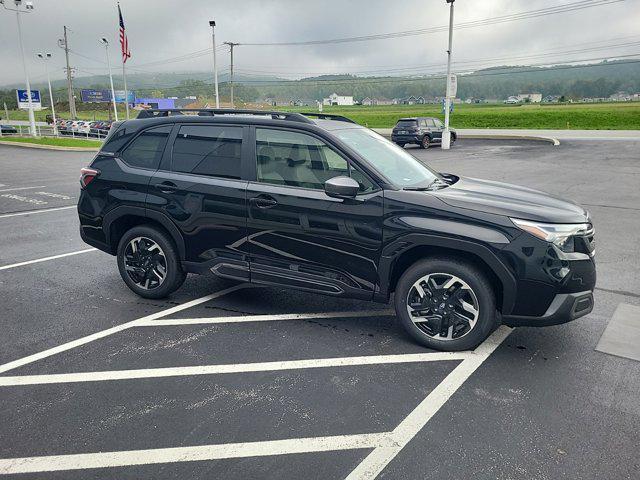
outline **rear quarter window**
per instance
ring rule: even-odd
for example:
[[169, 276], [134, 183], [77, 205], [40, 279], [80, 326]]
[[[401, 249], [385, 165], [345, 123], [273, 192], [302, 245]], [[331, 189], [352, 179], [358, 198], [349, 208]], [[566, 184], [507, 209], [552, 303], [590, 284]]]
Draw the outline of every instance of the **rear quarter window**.
[[172, 129], [171, 124], [159, 127], [153, 128], [146, 130], [141, 133], [124, 149], [120, 155], [121, 159], [130, 166], [156, 170], [159, 166], [164, 150], [167, 139]]

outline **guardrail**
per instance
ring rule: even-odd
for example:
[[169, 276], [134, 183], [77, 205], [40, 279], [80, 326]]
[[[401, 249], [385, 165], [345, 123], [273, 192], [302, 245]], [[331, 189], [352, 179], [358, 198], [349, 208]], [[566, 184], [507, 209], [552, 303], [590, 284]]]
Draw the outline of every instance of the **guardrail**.
[[[80, 132], [72, 130], [63, 129], [59, 128], [55, 130], [53, 126], [42, 127], [44, 126], [36, 126], [36, 136], [41, 137], [75, 138], [79, 139], [96, 140], [104, 140], [108, 134], [110, 130], [102, 129], [96, 129], [92, 132]], [[0, 138], [7, 137], [32, 137], [29, 126], [17, 125], [6, 125], [17, 131], [16, 133], [8, 132], [6, 130], [0, 132]]]

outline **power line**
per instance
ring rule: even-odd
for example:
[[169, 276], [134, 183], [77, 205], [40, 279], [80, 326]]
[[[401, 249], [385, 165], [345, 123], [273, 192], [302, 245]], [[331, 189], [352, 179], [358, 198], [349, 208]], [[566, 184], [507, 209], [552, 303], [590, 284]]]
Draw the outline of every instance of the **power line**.
[[[563, 13], [616, 3], [624, 1], [625, 0], [584, 0], [557, 6], [494, 17], [459, 23], [454, 25], [454, 29], [473, 28], [479, 26], [484, 26], [556, 14]], [[380, 34], [350, 37], [305, 41], [250, 43], [252, 42], [240, 43], [244, 46], [298, 46], [313, 45], [336, 44], [405, 37], [435, 33], [448, 30], [448, 26], [442, 26]]]

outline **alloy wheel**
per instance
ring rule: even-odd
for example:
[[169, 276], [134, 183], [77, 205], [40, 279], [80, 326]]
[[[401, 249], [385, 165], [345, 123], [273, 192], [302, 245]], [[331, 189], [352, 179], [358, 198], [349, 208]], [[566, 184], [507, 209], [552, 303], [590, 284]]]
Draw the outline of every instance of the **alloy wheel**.
[[479, 304], [475, 292], [466, 282], [454, 275], [446, 273], [431, 273], [417, 280], [410, 289], [408, 293], [406, 303], [409, 316], [418, 329], [432, 338], [439, 340], [453, 340], [461, 338], [468, 334], [476, 326], [479, 316]]
[[136, 237], [129, 242], [124, 251], [124, 267], [130, 279], [139, 287], [146, 290], [152, 290], [158, 288], [165, 281], [167, 270], [167, 261], [164, 253], [160, 246], [154, 241], [146, 237]]

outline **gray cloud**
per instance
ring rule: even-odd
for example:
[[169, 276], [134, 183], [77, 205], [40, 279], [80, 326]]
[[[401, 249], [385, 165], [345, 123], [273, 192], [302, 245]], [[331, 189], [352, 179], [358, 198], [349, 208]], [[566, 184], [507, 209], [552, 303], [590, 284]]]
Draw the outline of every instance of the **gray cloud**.
[[[211, 69], [211, 57], [206, 55], [179, 62], [145, 65], [207, 48], [211, 43], [208, 20], [214, 18], [218, 25], [216, 32], [218, 42], [266, 42], [299, 41], [375, 34], [445, 25], [448, 21], [448, 12], [444, 0], [408, 0], [392, 2], [379, 0], [339, 1], [334, 0], [319, 2], [284, 0], [182, 0], [121, 0], [133, 57], [128, 64], [133, 71], [159, 72], [204, 71]], [[568, 13], [458, 31], [454, 38], [454, 60], [508, 58], [567, 48], [577, 44], [633, 36], [639, 41], [640, 6], [637, 0], [627, 1]], [[412, 37], [345, 44], [284, 47], [239, 46], [236, 50], [236, 65], [239, 70], [266, 71], [297, 76], [334, 71], [381, 70], [388, 66], [445, 64], [446, 32]], [[74, 51], [89, 58], [73, 54], [71, 63], [78, 68], [78, 76], [106, 72], [103, 49], [97, 39], [103, 35], [110, 39], [112, 63], [117, 67], [119, 59], [116, 2], [99, 0], [34, 0], [35, 12], [23, 16], [23, 31], [30, 75], [34, 84], [44, 80], [43, 66], [36, 61], [34, 52], [49, 51], [55, 55], [51, 63], [53, 79], [63, 78], [64, 54], [56, 45], [64, 24], [71, 28], [70, 43]], [[456, 23], [558, 5], [550, 0], [457, 0]], [[0, 8], [0, 85], [23, 81], [14, 14]], [[565, 58], [583, 58], [637, 53], [640, 49], [636, 47], [621, 47], [581, 54], [566, 54]], [[219, 54], [220, 69], [228, 68], [228, 53]], [[538, 59], [497, 63], [532, 63], [544, 61], [544, 57]]]

